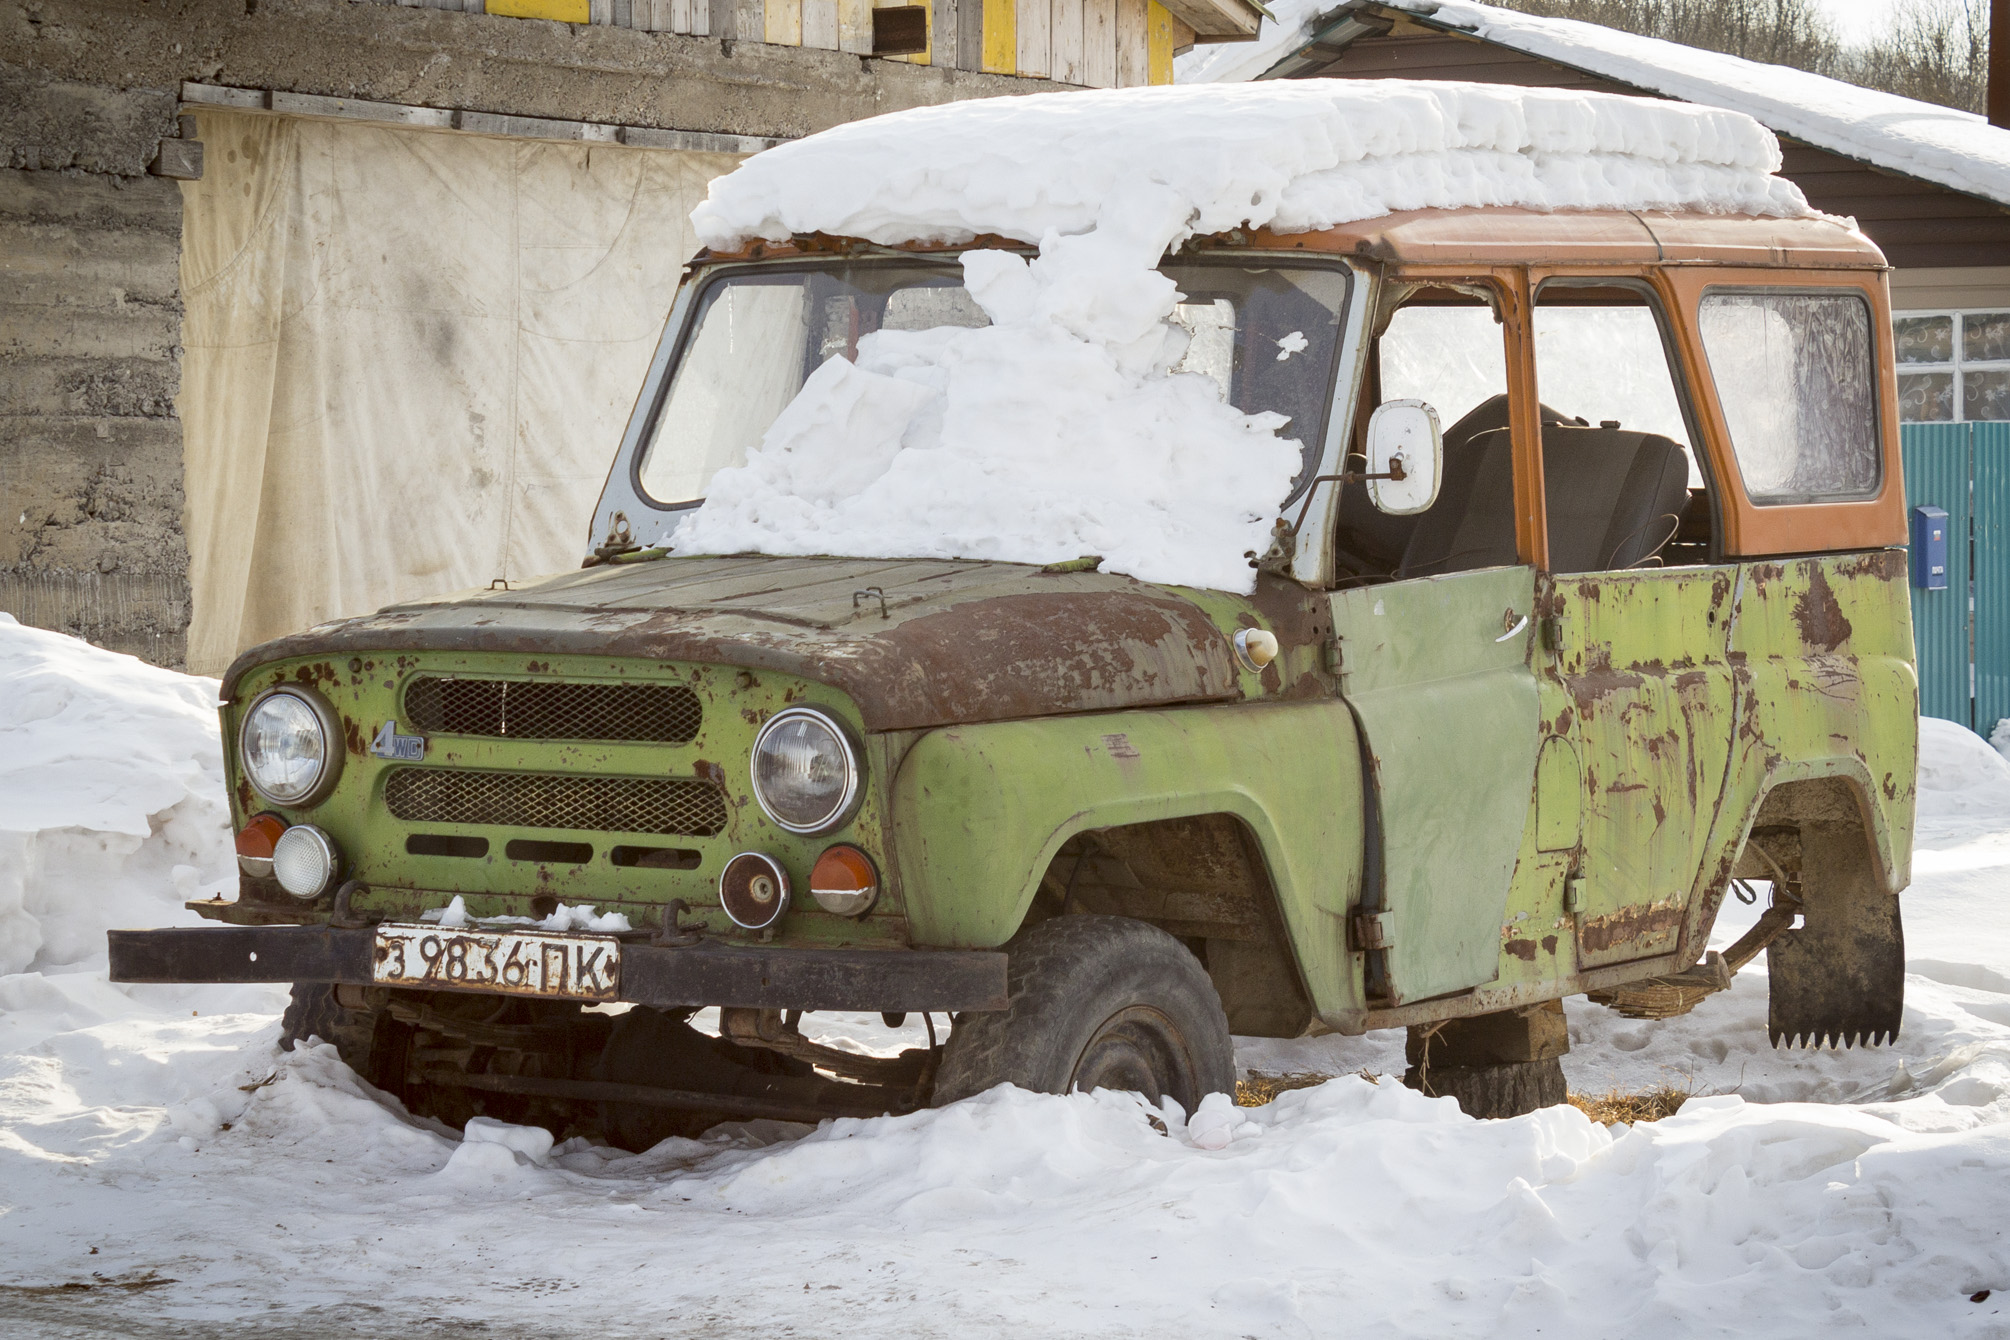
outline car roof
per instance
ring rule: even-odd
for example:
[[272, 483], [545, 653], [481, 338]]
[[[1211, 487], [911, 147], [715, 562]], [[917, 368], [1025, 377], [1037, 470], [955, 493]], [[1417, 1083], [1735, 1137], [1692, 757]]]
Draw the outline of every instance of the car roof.
[[[1310, 232], [1239, 230], [1195, 240], [1196, 249], [1301, 250], [1331, 254], [1353, 254], [1401, 264], [1693, 263], [1882, 270], [1887, 264], [1877, 246], [1848, 220], [1827, 216], [1789, 218], [1685, 212], [1615, 211], [1541, 211], [1523, 208], [1427, 209], [1386, 215]], [[783, 243], [754, 241], [739, 250], [702, 252], [695, 260], [748, 260], [896, 250], [934, 252], [982, 247], [1029, 250], [1027, 242], [991, 236], [953, 243], [908, 243], [896, 248], [861, 240], [808, 234]]]

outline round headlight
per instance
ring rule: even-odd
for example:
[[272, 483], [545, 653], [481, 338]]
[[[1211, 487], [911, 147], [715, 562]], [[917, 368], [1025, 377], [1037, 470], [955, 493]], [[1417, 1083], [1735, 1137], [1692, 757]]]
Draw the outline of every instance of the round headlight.
[[763, 726], [753, 746], [752, 787], [764, 812], [781, 827], [795, 833], [816, 833], [835, 827], [848, 817], [860, 795], [861, 770], [857, 754], [846, 732], [835, 720], [817, 709], [800, 707], [780, 711]]
[[339, 853], [329, 835], [318, 827], [303, 824], [287, 828], [274, 846], [272, 860], [273, 874], [283, 889], [297, 898], [308, 899], [317, 897], [333, 883], [340, 866]]
[[332, 710], [316, 695], [301, 688], [280, 688], [268, 692], [252, 702], [240, 726], [240, 759], [246, 780], [261, 797], [276, 805], [299, 809], [316, 803], [332, 787], [342, 758], [340, 726]]

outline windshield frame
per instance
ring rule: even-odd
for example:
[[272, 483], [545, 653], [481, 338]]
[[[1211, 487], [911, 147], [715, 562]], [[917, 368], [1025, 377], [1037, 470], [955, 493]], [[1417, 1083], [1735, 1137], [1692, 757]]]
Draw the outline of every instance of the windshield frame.
[[[995, 245], [945, 250], [876, 249], [868, 255], [821, 253], [763, 260], [693, 261], [676, 297], [632, 411], [593, 520], [587, 547], [591, 548], [621, 528], [631, 532], [636, 543], [646, 546], [663, 543], [682, 517], [704, 503], [703, 497], [674, 503], [656, 500], [641, 484], [644, 458], [686, 349], [696, 332], [705, 297], [716, 285], [748, 272], [769, 275], [830, 270], [837, 267], [940, 265], [961, 277], [961, 258], [966, 250], [1006, 250], [1031, 260], [1038, 254], [1032, 246], [1004, 248]], [[1336, 335], [1325, 376], [1323, 424], [1315, 439], [1294, 433], [1303, 446], [1303, 465], [1288, 494], [1278, 503], [1278, 515], [1291, 515], [1326, 470], [1337, 430], [1343, 430], [1357, 372], [1358, 332], [1366, 275], [1346, 257], [1296, 249], [1222, 247], [1170, 252], [1160, 265], [1254, 269], [1315, 269], [1337, 272], [1344, 280]]]

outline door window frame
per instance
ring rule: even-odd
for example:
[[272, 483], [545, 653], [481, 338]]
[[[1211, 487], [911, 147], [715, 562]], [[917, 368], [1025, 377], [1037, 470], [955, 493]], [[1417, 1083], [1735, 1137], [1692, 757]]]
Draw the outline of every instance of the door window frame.
[[[1534, 309], [1540, 302], [1543, 288], [1552, 283], [1629, 289], [1643, 296], [1660, 332], [1666, 365], [1689, 438], [1687, 446], [1702, 475], [1705, 492], [1711, 507], [1711, 535], [1708, 564], [1721, 562], [1725, 554], [1722, 475], [1709, 439], [1707, 424], [1695, 393], [1698, 380], [1686, 357], [1679, 323], [1674, 319], [1677, 297], [1665, 280], [1666, 271], [1652, 266], [1607, 266], [1583, 265], [1530, 267], [1531, 320], [1529, 341], [1530, 379], [1539, 405], [1540, 389], [1532, 322]], [[1545, 560], [1547, 555], [1545, 494], [1544, 510]]]

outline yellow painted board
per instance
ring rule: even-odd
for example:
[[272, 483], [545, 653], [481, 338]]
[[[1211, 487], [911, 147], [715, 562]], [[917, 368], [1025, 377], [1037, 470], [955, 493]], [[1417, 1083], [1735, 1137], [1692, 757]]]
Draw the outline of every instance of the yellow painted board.
[[1091, 87], [1108, 88], [1117, 86], [1116, 41], [1116, 18], [1117, 0], [1083, 0], [1083, 42], [1081, 82]]
[[1016, 0], [982, 0], [982, 69], [987, 72], [1012, 74], [1017, 73]]
[[838, 49], [853, 54], [871, 54], [873, 40], [872, 9], [871, 0], [837, 0], [838, 32]]
[[1116, 0], [1115, 33], [1116, 82], [1118, 87], [1139, 87], [1148, 84], [1148, 29], [1147, 7], [1151, 0]]
[[1173, 55], [1175, 48], [1175, 18], [1156, 0], [1150, 0], [1147, 13], [1147, 68], [1148, 82], [1153, 85], [1170, 85], [1173, 81]]
[[550, 20], [582, 24], [588, 23], [590, 18], [590, 0], [486, 0], [485, 12], [491, 15]]
[[763, 41], [769, 44], [800, 46], [802, 37], [802, 23], [801, 0], [765, 0]]
[[1028, 77], [1047, 77], [1052, 69], [1050, 36], [1051, 10], [1050, 0], [1017, 0], [1017, 74]]

